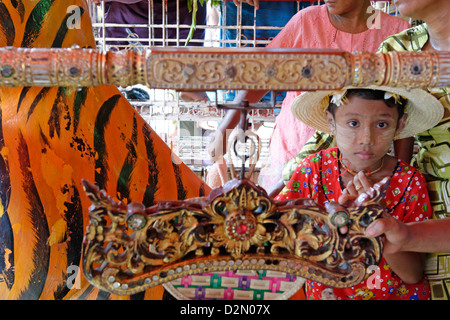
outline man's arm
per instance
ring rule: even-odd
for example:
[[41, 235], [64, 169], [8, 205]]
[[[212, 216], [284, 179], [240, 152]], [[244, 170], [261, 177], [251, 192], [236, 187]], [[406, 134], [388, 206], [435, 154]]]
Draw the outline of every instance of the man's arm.
[[250, 5], [255, 7], [256, 10], [260, 9], [259, 8], [259, 0], [233, 0], [234, 4], [237, 6], [239, 6], [240, 3], [246, 3]]
[[428, 220], [419, 222], [405, 223], [399, 221], [391, 217], [386, 216], [373, 222], [366, 230], [366, 234], [372, 237], [384, 234], [386, 236], [385, 247], [385, 252], [390, 253], [402, 251], [410, 251], [428, 253], [450, 252], [450, 218], [434, 220]]
[[[241, 112], [238, 110], [228, 110], [224, 118], [221, 122], [216, 131], [213, 140], [209, 146], [208, 149], [209, 154], [212, 161], [216, 161], [218, 159], [226, 153], [227, 137], [227, 130], [233, 130], [240, 121], [240, 116]], [[266, 90], [251, 90], [247, 91], [239, 91], [234, 99], [233, 104], [238, 104], [245, 100], [246, 100], [250, 103], [256, 103], [260, 101], [268, 91]]]

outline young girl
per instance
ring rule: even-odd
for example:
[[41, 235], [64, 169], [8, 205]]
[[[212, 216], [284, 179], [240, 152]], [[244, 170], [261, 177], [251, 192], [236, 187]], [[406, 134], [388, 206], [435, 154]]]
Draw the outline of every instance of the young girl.
[[[375, 17], [369, 0], [325, 0], [323, 5], [314, 5], [299, 11], [283, 28], [267, 47], [272, 48], [324, 48], [345, 50], [350, 52], [357, 51], [375, 52], [385, 38], [410, 27], [406, 20], [380, 12], [376, 19], [380, 21], [380, 26], [369, 27], [367, 22], [372, 21]], [[288, 91], [286, 95], [279, 114], [276, 118], [275, 125], [270, 141], [268, 158], [258, 177], [258, 183], [270, 194], [279, 189], [281, 181], [283, 164], [296, 156], [315, 131], [293, 117], [290, 111], [292, 101], [301, 93], [297, 91]], [[219, 126], [209, 149], [211, 157], [215, 162], [223, 153], [218, 152], [224, 150], [227, 143], [227, 130], [233, 128], [239, 123], [240, 115], [240, 110], [230, 110]], [[265, 95], [267, 91], [250, 90], [238, 92], [234, 104], [247, 99], [251, 104], [257, 102]]]
[[[291, 179], [276, 199], [311, 198], [323, 205], [329, 200], [344, 203], [353, 199], [385, 177], [391, 177], [385, 198], [386, 211], [395, 218], [407, 222], [425, 220], [431, 216], [431, 212], [425, 179], [420, 172], [403, 161], [388, 154], [394, 139], [404, 138], [426, 130], [436, 124], [443, 117], [443, 109], [437, 100], [425, 91], [417, 89], [408, 91], [400, 88], [371, 87], [369, 88], [350, 88], [337, 92], [310, 92], [302, 94], [293, 101], [292, 110], [295, 116], [306, 124], [318, 130], [331, 133], [335, 136], [337, 147], [321, 151], [305, 159], [300, 163]], [[305, 291], [309, 299], [430, 299], [430, 290], [428, 282], [423, 275], [424, 256], [420, 253], [403, 252], [384, 255], [369, 284], [367, 279], [356, 286], [344, 289], [329, 288], [319, 283], [307, 281]]]

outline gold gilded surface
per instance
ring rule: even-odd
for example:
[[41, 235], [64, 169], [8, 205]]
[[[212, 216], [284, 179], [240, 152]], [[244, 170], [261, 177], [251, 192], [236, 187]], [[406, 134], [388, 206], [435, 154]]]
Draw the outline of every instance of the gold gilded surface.
[[345, 85], [348, 77], [347, 59], [348, 53], [330, 53], [324, 52], [320, 54], [299, 51], [295, 52], [236, 53], [236, 51], [228, 53], [194, 53], [160, 52], [156, 51], [151, 53], [147, 58], [148, 86], [154, 88], [196, 89], [200, 90], [221, 88], [232, 89], [259, 89], [290, 90], [301, 88], [307, 90], [340, 88]]
[[83, 246], [83, 267], [86, 279], [103, 290], [118, 294], [133, 294], [157, 285], [166, 283], [188, 275], [229, 270], [270, 270], [283, 272], [320, 282], [333, 287], [350, 287], [360, 282], [367, 276], [366, 271], [369, 266], [378, 264], [382, 255], [382, 242], [380, 238], [370, 238], [365, 235], [364, 229], [383, 212], [384, 208], [380, 202], [384, 195], [386, 182], [376, 184], [369, 194], [361, 196], [347, 208], [334, 203], [323, 207], [308, 199], [281, 201], [271, 200], [263, 189], [246, 180], [234, 179], [211, 191], [209, 196], [180, 201], [165, 201], [146, 209], [141, 203], [126, 204], [115, 201], [89, 182], [83, 181], [85, 190], [92, 203], [89, 214], [90, 220]]
[[162, 88], [180, 90], [255, 89], [286, 91], [295, 90], [337, 90], [348, 85], [360, 86], [375, 85], [401, 86], [406, 88], [421, 87], [449, 87], [450, 71], [449, 67], [450, 53], [408, 52], [373, 53], [363, 52], [352, 53], [336, 50], [316, 49], [278, 49], [256, 48], [251, 49], [221, 48], [151, 48], [139, 53], [135, 51], [103, 52], [98, 50], [73, 47], [68, 49], [20, 48], [5, 47], [0, 49], [0, 86], [12, 87], [23, 86], [69, 86], [82, 87], [109, 84], [125, 86], [143, 84], [151, 88]]

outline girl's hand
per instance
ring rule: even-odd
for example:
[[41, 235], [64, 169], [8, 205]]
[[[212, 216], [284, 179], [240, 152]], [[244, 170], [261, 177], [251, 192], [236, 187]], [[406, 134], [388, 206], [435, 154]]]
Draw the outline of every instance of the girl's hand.
[[374, 185], [373, 181], [368, 178], [362, 170], [356, 175], [354, 176], [353, 180], [350, 180], [347, 185], [338, 201], [342, 205], [346, 204], [355, 200], [360, 194], [364, 193], [368, 190]]

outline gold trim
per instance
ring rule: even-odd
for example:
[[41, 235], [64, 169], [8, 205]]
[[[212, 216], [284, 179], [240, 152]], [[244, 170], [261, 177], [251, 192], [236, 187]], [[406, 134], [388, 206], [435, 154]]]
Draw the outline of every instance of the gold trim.
[[230, 270], [270, 270], [282, 272], [323, 283], [328, 286], [342, 288], [358, 284], [368, 276], [366, 272], [369, 266], [378, 264], [382, 258], [382, 238], [370, 238], [365, 235], [365, 228], [385, 210], [381, 203], [388, 184], [387, 180], [375, 185], [372, 194], [365, 197], [361, 196], [347, 208], [330, 202], [325, 208], [308, 199], [281, 201], [271, 200], [263, 189], [246, 180], [232, 179], [222, 187], [212, 190], [209, 196], [179, 201], [165, 201], [147, 209], [142, 203], [125, 204], [114, 200], [89, 182], [83, 181], [84, 188], [92, 203], [89, 214], [90, 221], [83, 245], [83, 268], [86, 279], [100, 289], [121, 295], [130, 295], [184, 276], [208, 272], [218, 272]]
[[127, 86], [137, 84], [143, 84], [153, 88], [162, 88], [180, 90], [256, 89], [285, 91], [296, 90], [337, 90], [349, 85], [363, 86], [374, 85], [399, 86], [408, 88], [419, 87], [427, 88], [435, 86], [450, 87], [448, 62], [450, 58], [450, 52], [393, 52], [376, 54], [365, 52], [350, 53], [346, 51], [318, 49], [279, 49], [257, 48], [250, 49], [222, 48], [152, 48], [139, 53], [135, 51], [103, 52], [98, 50], [73, 47], [68, 49], [24, 48], [0, 47], [0, 86], [8, 87], [27, 86], [73, 86], [80, 87], [95, 86], [107, 84]]

